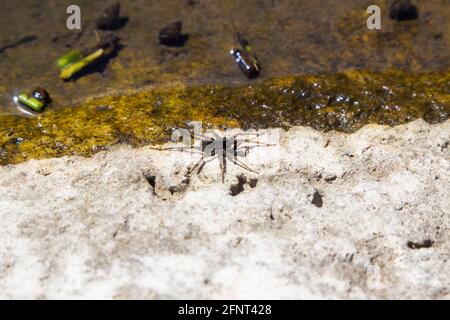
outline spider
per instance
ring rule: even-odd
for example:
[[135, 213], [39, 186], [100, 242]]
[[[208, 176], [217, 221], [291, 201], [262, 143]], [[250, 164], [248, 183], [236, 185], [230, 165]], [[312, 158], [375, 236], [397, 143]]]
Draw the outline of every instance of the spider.
[[[201, 159], [192, 167], [188, 170], [188, 175], [190, 175], [196, 170], [199, 175], [206, 164], [215, 160], [218, 159], [221, 172], [222, 183], [224, 183], [227, 170], [227, 163], [228, 161], [252, 173], [260, 174], [238, 158], [246, 157], [251, 149], [260, 146], [267, 147], [276, 145], [257, 141], [257, 140], [261, 134], [257, 133], [239, 133], [230, 135], [224, 134], [220, 134], [215, 130], [210, 130], [202, 136], [194, 136], [196, 140], [201, 142], [196, 145], [186, 145], [186, 147], [160, 147], [155, 149], [162, 151], [176, 151], [196, 153], [201, 155]], [[241, 137], [253, 136], [253, 138], [243, 138]]]

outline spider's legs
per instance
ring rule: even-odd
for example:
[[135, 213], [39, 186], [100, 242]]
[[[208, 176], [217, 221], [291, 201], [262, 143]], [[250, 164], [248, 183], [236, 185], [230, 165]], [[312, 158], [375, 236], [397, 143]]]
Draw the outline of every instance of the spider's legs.
[[204, 160], [203, 158], [197, 163], [198, 167], [197, 174], [200, 174], [206, 164], [216, 159], [219, 156], [214, 156], [207, 160]]
[[234, 158], [233, 163], [236, 165], [250, 172], [257, 174], [259, 174], [259, 173], [248, 166], [248, 165], [241, 161], [237, 159], [235, 159]]
[[192, 153], [204, 155], [203, 154], [202, 152], [191, 147], [185, 146], [174, 146], [172, 147], [148, 147], [151, 149], [161, 151], [170, 151], [187, 152]]

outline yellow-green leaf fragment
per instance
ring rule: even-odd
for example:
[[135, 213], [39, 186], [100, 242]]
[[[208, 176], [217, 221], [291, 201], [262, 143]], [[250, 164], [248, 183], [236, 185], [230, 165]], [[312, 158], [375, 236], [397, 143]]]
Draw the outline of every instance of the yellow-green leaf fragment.
[[19, 102], [28, 107], [36, 111], [40, 112], [45, 106], [45, 104], [43, 102], [36, 99], [32, 97], [29, 97], [27, 94], [23, 93], [22, 93], [17, 96]]
[[69, 65], [74, 63], [82, 59], [82, 56], [80, 52], [76, 51], [72, 51], [67, 54], [61, 57], [57, 60], [57, 65], [61, 70]]

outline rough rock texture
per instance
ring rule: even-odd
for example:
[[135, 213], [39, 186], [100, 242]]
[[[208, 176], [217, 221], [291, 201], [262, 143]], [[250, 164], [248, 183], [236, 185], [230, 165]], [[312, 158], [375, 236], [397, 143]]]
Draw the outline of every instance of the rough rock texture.
[[276, 133], [281, 135], [275, 146], [254, 145], [242, 161], [258, 174], [228, 162], [223, 184], [218, 160], [209, 161], [201, 171], [190, 170], [198, 160], [187, 152], [154, 150], [150, 148], [133, 149], [121, 146], [87, 159], [75, 157], [28, 162], [20, 165], [0, 168], [0, 298], [355, 298], [450, 298], [450, 190], [450, 122], [431, 126], [420, 120], [396, 128], [368, 126], [353, 134], [321, 133], [301, 126], [287, 132], [271, 131], [258, 139], [276, 142]]

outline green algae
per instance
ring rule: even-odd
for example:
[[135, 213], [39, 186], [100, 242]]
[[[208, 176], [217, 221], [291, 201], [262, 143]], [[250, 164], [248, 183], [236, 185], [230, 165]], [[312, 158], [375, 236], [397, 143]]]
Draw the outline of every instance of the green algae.
[[419, 118], [431, 123], [442, 122], [449, 118], [450, 110], [450, 72], [440, 73], [409, 74], [398, 71], [379, 73], [364, 71], [350, 71], [345, 73], [326, 75], [292, 76], [271, 79], [242, 86], [208, 85], [188, 86], [180, 85], [135, 92], [127, 95], [103, 97], [89, 100], [77, 107], [68, 107], [61, 110], [48, 109], [43, 114], [33, 118], [26, 118], [10, 115], [0, 115], [0, 165], [19, 163], [26, 160], [76, 155], [88, 156], [115, 144], [124, 143], [137, 146], [162, 143], [169, 140], [171, 131], [176, 127], [188, 128], [189, 121], [202, 121], [204, 127], [226, 128], [230, 127], [253, 128], [282, 127], [287, 128], [294, 125], [306, 125], [324, 131], [335, 130], [345, 132], [354, 132], [366, 124], [373, 123], [395, 126]]

